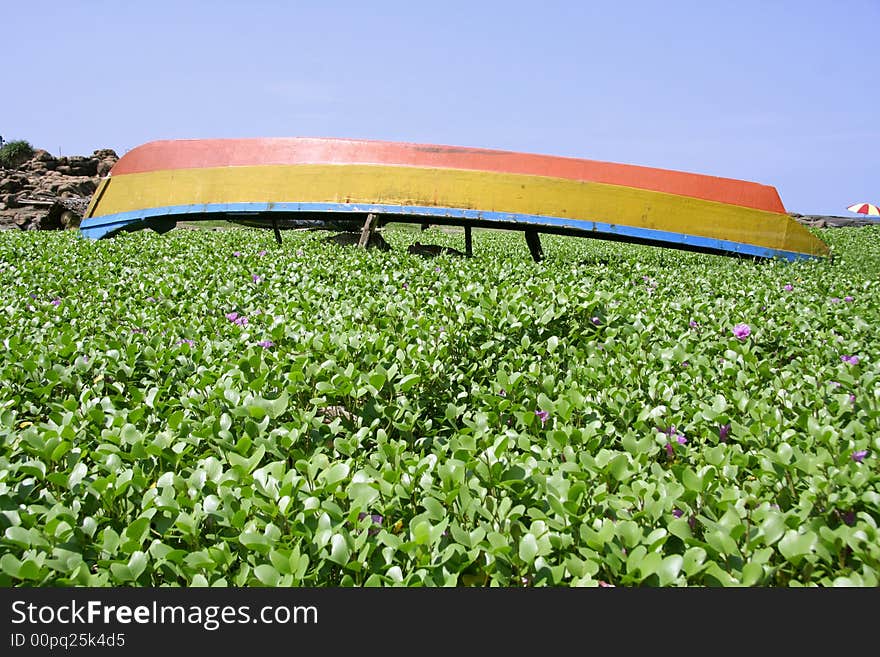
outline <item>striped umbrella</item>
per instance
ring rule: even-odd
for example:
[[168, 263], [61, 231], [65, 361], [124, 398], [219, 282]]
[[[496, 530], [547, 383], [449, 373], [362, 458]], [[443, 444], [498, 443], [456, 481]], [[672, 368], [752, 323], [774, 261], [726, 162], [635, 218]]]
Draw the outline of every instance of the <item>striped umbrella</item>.
[[852, 212], [868, 215], [880, 216], [880, 207], [870, 203], [858, 203], [847, 207], [847, 209]]

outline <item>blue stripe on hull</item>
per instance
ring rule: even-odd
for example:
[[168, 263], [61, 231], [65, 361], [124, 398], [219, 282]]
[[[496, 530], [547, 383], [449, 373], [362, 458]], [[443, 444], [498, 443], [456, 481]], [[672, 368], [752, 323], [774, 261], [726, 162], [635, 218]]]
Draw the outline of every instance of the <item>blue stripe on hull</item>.
[[585, 220], [537, 215], [484, 211], [468, 209], [372, 204], [332, 203], [243, 203], [170, 206], [126, 212], [84, 219], [80, 225], [80, 233], [87, 238], [99, 239], [118, 231], [158, 226], [165, 229], [174, 217], [184, 218], [188, 215], [221, 214], [245, 214], [251, 216], [274, 212], [297, 213], [368, 213], [459, 220], [482, 223], [489, 227], [493, 224], [515, 224], [524, 228], [569, 230], [587, 237], [605, 237], [623, 240], [639, 240], [661, 244], [765, 258], [783, 258], [790, 261], [817, 258], [808, 254], [767, 248], [738, 242], [638, 227]]

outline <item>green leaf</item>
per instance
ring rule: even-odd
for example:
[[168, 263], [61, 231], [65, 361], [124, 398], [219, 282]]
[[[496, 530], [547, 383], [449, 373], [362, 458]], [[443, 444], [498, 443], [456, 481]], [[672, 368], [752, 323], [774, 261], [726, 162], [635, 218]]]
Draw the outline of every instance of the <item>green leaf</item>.
[[350, 551], [345, 537], [339, 534], [335, 534], [331, 537], [330, 544], [330, 552], [329, 559], [335, 563], [340, 565], [344, 565], [348, 563], [350, 558]]
[[13, 554], [7, 552], [7, 553], [0, 556], [0, 570], [14, 578], [21, 579], [19, 575], [22, 564]]
[[132, 579], [135, 580], [142, 574], [146, 567], [148, 562], [147, 555], [141, 551], [134, 551], [131, 555], [127, 565]]
[[84, 478], [88, 471], [87, 467], [83, 462], [79, 462], [72, 469], [67, 481], [67, 485], [69, 489], [75, 488]]
[[421, 377], [417, 374], [411, 374], [404, 376], [401, 380], [396, 383], [395, 387], [398, 391], [402, 392], [406, 392], [414, 386], [419, 383]]
[[738, 555], [739, 551], [736, 543], [729, 534], [719, 530], [713, 530], [706, 533], [705, 540], [709, 545], [720, 553], [726, 555]]
[[246, 548], [257, 551], [264, 554], [268, 553], [271, 547], [270, 541], [265, 535], [250, 531], [240, 533], [239, 540]]
[[326, 485], [331, 486], [339, 482], [348, 477], [350, 469], [346, 463], [336, 463], [336, 464], [325, 470], [319, 474], [318, 478], [323, 481]]
[[771, 545], [780, 539], [784, 534], [786, 530], [783, 513], [771, 512], [760, 525], [760, 531], [766, 545]]
[[759, 584], [763, 578], [764, 574], [763, 568], [760, 564], [752, 562], [744, 564], [742, 571], [742, 583], [747, 586], [753, 586]]
[[528, 564], [532, 563], [537, 555], [539, 550], [536, 537], [530, 533], [526, 533], [521, 539], [519, 543], [519, 557]]
[[149, 531], [151, 520], [149, 517], [141, 517], [131, 523], [125, 531], [125, 535], [139, 544], [143, 544], [143, 543], [147, 536]]
[[7, 540], [23, 548], [27, 548], [31, 546], [31, 536], [29, 531], [19, 526], [10, 526], [5, 531], [4, 535]]
[[261, 583], [267, 586], [274, 587], [278, 587], [281, 576], [277, 570], [272, 565], [266, 564], [262, 564], [254, 568], [254, 574]]
[[638, 568], [642, 580], [646, 579], [656, 573], [661, 567], [663, 559], [659, 553], [653, 552], [649, 552], [639, 561]]
[[808, 531], [802, 534], [795, 530], [788, 530], [779, 542], [778, 548], [780, 552], [786, 559], [795, 563], [799, 562], [801, 558], [812, 552], [817, 540], [817, 536], [812, 532]]
[[608, 471], [616, 480], [620, 481], [627, 477], [629, 472], [629, 457], [625, 454], [620, 454], [612, 459], [608, 467]]
[[663, 587], [670, 585], [677, 579], [683, 567], [684, 559], [681, 555], [670, 555], [663, 559], [657, 569], [657, 573], [659, 578], [659, 584]]
[[670, 521], [667, 526], [669, 533], [683, 540], [686, 540], [692, 538], [692, 532], [688, 521], [681, 518], [677, 518]]

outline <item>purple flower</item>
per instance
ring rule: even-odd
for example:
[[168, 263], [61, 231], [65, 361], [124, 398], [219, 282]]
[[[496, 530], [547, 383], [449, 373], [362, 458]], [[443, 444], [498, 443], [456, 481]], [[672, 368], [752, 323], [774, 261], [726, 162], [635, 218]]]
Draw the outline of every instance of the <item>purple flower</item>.
[[691, 515], [688, 519], [688, 524], [692, 532], [695, 528], [697, 519], [695, 515]]
[[181, 339], [177, 341], [177, 345], [187, 344], [191, 346], [194, 346], [195, 342], [191, 339]]
[[867, 450], [856, 450], [851, 455], [852, 460], [857, 463], [862, 463], [864, 458], [866, 457], [868, 453]]
[[265, 250], [260, 250], [257, 255], [262, 257], [262, 256], [266, 255], [267, 251]]
[[156, 302], [156, 299], [154, 297], [150, 296], [146, 298], [146, 300], [147, 302], [154, 303]]
[[831, 303], [835, 303], [835, 304], [840, 302], [840, 299], [836, 297], [833, 297], [830, 299]]
[[248, 321], [247, 317], [240, 315], [236, 312], [231, 312], [226, 314], [226, 318], [231, 322], [237, 325], [244, 326], [248, 325]]
[[844, 297], [844, 301], [849, 303], [854, 301], [854, 297], [848, 295]]
[[858, 356], [854, 355], [842, 355], [841, 358], [842, 361], [850, 365], [855, 365], [859, 364], [860, 360]]
[[682, 367], [684, 368], [688, 368], [689, 366], [689, 362], [687, 361], [683, 361], [681, 364]]
[[698, 328], [698, 326], [699, 326], [697, 322], [693, 320], [690, 320], [689, 323], [689, 327], [692, 328]]
[[252, 274], [252, 279], [254, 283], [260, 283], [263, 279], [263, 277], [256, 274]]
[[146, 333], [145, 329], [135, 327], [131, 329], [131, 332], [134, 333], [142, 334]]
[[440, 267], [436, 267], [435, 266], [434, 271], [438, 273], [441, 272], [441, 268]]
[[674, 448], [672, 444], [670, 443], [666, 443], [665, 447], [668, 459], [669, 458], [673, 458], [674, 454]]
[[266, 348], [270, 348], [274, 346], [274, 342], [270, 340], [263, 340], [257, 343], [260, 347]]
[[675, 438], [678, 444], [686, 444], [687, 440], [683, 434], [676, 429], [675, 424], [666, 429], [663, 433], [671, 438]]
[[304, 252], [300, 249], [301, 250], [297, 250], [296, 255], [299, 256], [303, 256], [304, 254]]
[[498, 394], [503, 397], [506, 397], [507, 394], [505, 389], [500, 389]]
[[[377, 524], [381, 524], [383, 520], [383, 516], [376, 514], [371, 514], [371, 520]], [[368, 514], [364, 512], [360, 512], [358, 515], [358, 520], [360, 521], [367, 517]]]
[[242, 254], [238, 251], [234, 251], [233, 254], [234, 257], [240, 257], [241, 255]]
[[849, 397], [849, 401], [854, 404], [856, 400], [856, 398], [854, 394], [850, 394]]
[[793, 286], [791, 284], [787, 284], [783, 286], [783, 289], [786, 291], [791, 291], [793, 290]]
[[[369, 516], [373, 525], [381, 526], [383, 524], [384, 518], [381, 514], [370, 514]], [[375, 535], [379, 533], [379, 527], [371, 527], [368, 531], [368, 535]], [[358, 516], [358, 520], [360, 521], [366, 518], [368, 514], [361, 512]]]
[[835, 381], [831, 381], [830, 384], [832, 387], [837, 388], [841, 387], [841, 385], [839, 382]]
[[734, 326], [732, 330], [733, 335], [739, 340], [743, 340], [748, 337], [751, 333], [751, 329], [749, 325], [744, 323], [739, 323]]
[[731, 428], [731, 423], [720, 425], [719, 430], [719, 437], [722, 442], [726, 442], [728, 438]]
[[549, 412], [542, 410], [536, 410], [535, 413], [540, 419], [543, 427], [549, 419]]
[[403, 289], [408, 289], [408, 283], [404, 282], [402, 285]]
[[595, 325], [599, 325], [601, 322], [600, 318], [597, 316], [593, 316], [591, 319], [592, 323]]
[[848, 526], [854, 526], [856, 518], [854, 511], [847, 511], [843, 516], [844, 523]]
[[57, 297], [51, 301], [52, 305], [57, 307], [58, 306], [61, 304], [61, 299]]
[[681, 518], [683, 514], [683, 511], [677, 508], [673, 508], [672, 515], [676, 518]]

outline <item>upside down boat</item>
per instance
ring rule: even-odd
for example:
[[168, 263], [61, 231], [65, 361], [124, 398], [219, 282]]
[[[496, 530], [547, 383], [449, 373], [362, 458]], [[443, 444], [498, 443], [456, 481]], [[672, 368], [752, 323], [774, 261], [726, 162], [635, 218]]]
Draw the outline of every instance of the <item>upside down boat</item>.
[[84, 236], [97, 239], [126, 230], [149, 228], [165, 233], [180, 220], [229, 219], [277, 229], [279, 220], [291, 221], [296, 225], [363, 224], [368, 216], [386, 221], [456, 225], [490, 227], [525, 231], [533, 256], [539, 257], [538, 233], [555, 233], [639, 243], [719, 254], [793, 260], [829, 256], [828, 246], [787, 213], [775, 188], [752, 182], [641, 166], [553, 156], [461, 147], [332, 138], [179, 139], [148, 142], [124, 154], [99, 184], [79, 228]]

